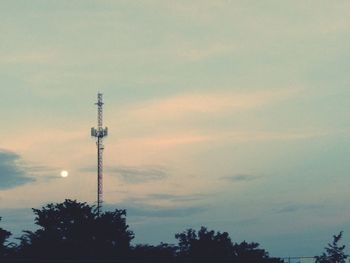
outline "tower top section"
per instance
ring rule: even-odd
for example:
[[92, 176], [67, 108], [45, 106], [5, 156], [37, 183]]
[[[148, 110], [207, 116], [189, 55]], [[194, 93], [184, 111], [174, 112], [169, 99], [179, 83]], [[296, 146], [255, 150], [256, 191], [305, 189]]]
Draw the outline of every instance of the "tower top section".
[[95, 105], [102, 106], [103, 106], [104, 102], [103, 104], [103, 94], [102, 93], [98, 93], [97, 95], [97, 99], [98, 99], [97, 103], [95, 103]]
[[98, 124], [97, 128], [91, 128], [91, 135], [92, 137], [101, 138], [106, 137], [108, 134], [108, 129], [107, 127], [103, 128], [103, 104], [104, 106], [103, 99], [103, 95], [102, 93], [98, 93], [97, 96], [97, 102], [94, 104], [98, 106], [97, 123]]

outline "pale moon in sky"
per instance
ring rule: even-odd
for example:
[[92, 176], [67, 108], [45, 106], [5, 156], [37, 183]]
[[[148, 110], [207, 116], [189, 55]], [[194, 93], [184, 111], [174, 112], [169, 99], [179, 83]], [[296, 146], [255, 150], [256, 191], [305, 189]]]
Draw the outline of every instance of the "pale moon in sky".
[[61, 177], [65, 178], [68, 177], [68, 171], [64, 170], [62, 170], [61, 173]]

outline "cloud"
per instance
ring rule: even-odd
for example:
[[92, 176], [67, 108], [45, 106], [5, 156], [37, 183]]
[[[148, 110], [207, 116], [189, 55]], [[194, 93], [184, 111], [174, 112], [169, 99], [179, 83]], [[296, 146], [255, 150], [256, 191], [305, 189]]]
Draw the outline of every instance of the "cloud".
[[274, 132], [268, 131], [257, 131], [259, 132], [251, 131], [239, 132], [223, 133], [220, 137], [225, 138], [235, 142], [258, 141], [275, 141], [282, 140], [280, 141], [291, 140], [299, 140], [326, 136], [331, 134], [338, 133], [338, 131], [322, 130], [323, 131], [315, 130], [301, 130], [297, 131]]
[[21, 159], [19, 155], [15, 153], [3, 150], [0, 150], [0, 190], [5, 189], [13, 188], [27, 183], [35, 181], [35, 179], [29, 176], [25, 170], [25, 166], [21, 163]]
[[294, 213], [298, 211], [305, 211], [319, 209], [324, 207], [324, 205], [320, 204], [298, 204], [294, 203], [296, 204], [289, 204], [281, 207], [276, 210], [276, 213]]
[[301, 94], [301, 89], [297, 88], [290, 88], [286, 89], [270, 89], [262, 91], [251, 91], [247, 92], [229, 91], [216, 91], [196, 93], [192, 92], [184, 94], [178, 94], [145, 101], [125, 106], [122, 109], [118, 109], [118, 125], [125, 127], [120, 130], [119, 146], [129, 149], [151, 148], [154, 149], [167, 148], [180, 145], [201, 144], [216, 141], [244, 141], [260, 140], [262, 141], [280, 139], [294, 139], [307, 137], [311, 134], [307, 134], [300, 132], [276, 132], [256, 130], [257, 128], [246, 130], [236, 130], [231, 129], [232, 121], [232, 114], [237, 114], [238, 122], [242, 122], [242, 113], [267, 107], [279, 102], [293, 98]]
[[[142, 165], [140, 166], [129, 166], [107, 167], [104, 168], [105, 171], [112, 175], [116, 175], [126, 182], [131, 184], [135, 184], [161, 180], [165, 179], [168, 175], [167, 170], [162, 167], [158, 166], [152, 166]], [[85, 172], [96, 172], [96, 167], [86, 167], [79, 170]]]
[[232, 182], [242, 182], [255, 180], [261, 178], [259, 177], [254, 175], [246, 174], [237, 174], [235, 175], [222, 177], [221, 179]]
[[129, 147], [134, 148], [142, 146], [143, 147], [149, 147], [158, 148], [165, 147], [165, 148], [174, 146], [185, 145], [200, 143], [204, 143], [210, 141], [214, 139], [212, 136], [199, 134], [189, 134], [190, 132], [186, 133], [188, 134], [182, 133], [178, 133], [153, 136], [134, 138], [128, 138], [121, 142], [128, 145]]
[[206, 211], [205, 207], [200, 206], [196, 206], [198, 207], [188, 207], [184, 208], [180, 207], [172, 208], [152, 208], [131, 207], [128, 209], [130, 217], [131, 216], [146, 217], [162, 217], [160, 218], [169, 217], [185, 217], [200, 213]]
[[155, 194], [150, 194], [145, 197], [148, 199], [165, 200], [173, 202], [183, 202], [198, 201], [202, 200], [207, 197], [207, 195], [201, 194], [183, 195], [177, 195], [161, 193], [153, 193]]
[[246, 92], [221, 92], [194, 94], [196, 93], [182, 95], [178, 95], [142, 103], [129, 107], [125, 111], [125, 115], [129, 118], [135, 118], [149, 121], [152, 120], [184, 117], [188, 117], [188, 114], [206, 114], [232, 112], [240, 112], [244, 110], [250, 110], [295, 96], [301, 91], [297, 88], [289, 88], [287, 89], [275, 89], [262, 91]]
[[185, 217], [200, 213], [206, 211], [207, 207], [201, 205], [188, 207], [160, 207], [144, 204], [145, 203], [140, 204], [136, 204], [132, 201], [130, 202], [121, 203], [115, 204], [105, 204], [104, 207], [107, 210], [112, 210], [118, 208], [122, 208], [127, 210], [128, 217], [138, 217], [161, 218], [168, 218], [181, 217]]
[[163, 205], [162, 204], [163, 207], [165, 202], [166, 206], [170, 206], [168, 205], [174, 206], [179, 204], [188, 206], [190, 204], [197, 203], [206, 199], [212, 196], [211, 194], [179, 194], [157, 193], [152, 193], [150, 194], [146, 194], [132, 197], [127, 199], [127, 204], [137, 204], [135, 205], [145, 204], [150, 205], [151, 203], [154, 207], [154, 203], [158, 203], [158, 206], [161, 202]]
[[57, 56], [56, 51], [48, 50], [44, 50], [42, 51], [32, 51], [13, 54], [0, 54], [1, 62], [1, 63], [6, 64], [31, 64], [29, 65], [36, 64], [51, 64], [55, 62], [59, 59], [59, 56]]
[[[316, 138], [320, 138], [331, 135], [338, 134], [339, 132], [335, 130], [312, 130], [279, 131], [263, 131], [241, 130], [234, 131], [204, 130], [181, 132], [166, 131], [154, 134], [148, 134], [137, 136], [125, 137], [119, 140], [116, 146], [117, 147], [125, 152], [129, 151], [140, 152], [140, 148], [144, 152], [151, 151], [172, 150], [176, 147], [181, 147], [195, 149], [201, 145], [209, 145], [227, 143], [233, 143], [237, 144], [255, 142], [269, 142], [292, 141], [298, 141]], [[135, 161], [135, 154], [129, 157]], [[137, 157], [145, 160], [146, 156], [141, 156]]]
[[36, 165], [38, 166], [33, 165], [29, 166], [26, 166], [23, 167], [29, 174], [34, 175], [35, 175], [37, 181], [44, 182], [49, 182], [49, 181], [58, 179], [61, 177], [57, 176], [57, 173], [61, 170], [55, 167], [51, 167], [42, 165]]
[[194, 47], [186, 46], [188, 47], [183, 47], [177, 51], [177, 54], [180, 59], [187, 61], [197, 61], [206, 59], [214, 57], [227, 55], [235, 51], [235, 47], [232, 45], [225, 44], [221, 43], [215, 43], [213, 44], [205, 47], [197, 48], [199, 47]]
[[156, 181], [161, 180], [167, 177], [167, 173], [163, 168], [156, 166], [120, 166], [120, 167], [109, 169], [109, 171], [118, 175], [125, 181], [132, 184], [138, 183], [142, 183], [152, 181]]

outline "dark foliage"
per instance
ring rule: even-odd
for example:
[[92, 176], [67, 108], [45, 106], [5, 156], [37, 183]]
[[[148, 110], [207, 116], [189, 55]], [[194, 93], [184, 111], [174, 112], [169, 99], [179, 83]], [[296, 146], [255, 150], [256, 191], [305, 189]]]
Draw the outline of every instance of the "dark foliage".
[[169, 262], [174, 261], [175, 257], [176, 259], [176, 254], [177, 248], [176, 246], [164, 243], [161, 243], [161, 244], [157, 246], [145, 245], [136, 245], [136, 246], [132, 248], [132, 251], [130, 259], [138, 261], [141, 260], [149, 262]]
[[236, 260], [235, 262], [243, 262], [272, 263], [276, 263], [283, 262], [282, 260], [274, 258], [270, 258], [268, 252], [263, 249], [259, 248], [259, 244], [257, 243], [248, 243], [244, 241], [243, 242], [239, 244], [235, 244], [233, 249]]
[[65, 202], [58, 204], [49, 204], [41, 209], [33, 209], [36, 216], [35, 222], [40, 228], [34, 232], [28, 231], [20, 238], [19, 255], [26, 258], [57, 259], [70, 259], [113, 258], [125, 257], [129, 249], [130, 243], [134, 236], [132, 231], [128, 230], [129, 225], [126, 225], [126, 210], [116, 210], [113, 212], [106, 212], [98, 215], [94, 208], [85, 203], [69, 200], [65, 200]]
[[227, 232], [221, 233], [220, 232], [208, 231], [205, 227], [201, 227], [201, 228], [197, 233], [194, 229], [189, 229], [184, 232], [175, 235], [175, 237], [179, 242], [179, 256], [183, 258], [202, 260], [207, 259], [205, 260], [218, 259], [230, 259], [232, 255], [232, 251], [233, 247], [231, 240]]
[[270, 258], [267, 252], [259, 247], [259, 243], [233, 243], [227, 232], [216, 232], [203, 227], [198, 231], [190, 229], [175, 235], [179, 245], [162, 243], [156, 246], [142, 244], [134, 246], [129, 245], [134, 236], [126, 222], [126, 210], [117, 210], [106, 212], [98, 214], [93, 206], [72, 200], [66, 200], [62, 203], [49, 204], [39, 209], [33, 209], [35, 216], [35, 223], [39, 228], [35, 231], [27, 231], [19, 238], [20, 242], [18, 246], [10, 248], [4, 244], [10, 233], [0, 228], [0, 256], [16, 260], [16, 262], [41, 261], [45, 260], [59, 262], [79, 260], [79, 262], [100, 262], [114, 260], [121, 262], [150, 262], [154, 263], [181, 262], [213, 262], [248, 263], [281, 263], [279, 259]]
[[206, 261], [215, 262], [219, 261], [224, 262], [251, 263], [249, 262], [262, 263], [278, 263], [283, 261], [278, 259], [270, 258], [266, 251], [258, 248], [260, 244], [256, 243], [246, 243], [245, 241], [239, 244], [233, 244], [227, 232], [222, 232], [208, 231], [204, 226], [197, 232], [193, 229], [189, 229], [174, 236], [179, 240], [179, 257], [185, 260], [189, 260], [195, 262], [202, 262]]
[[[0, 258], [7, 256], [9, 252], [9, 248], [6, 242], [8, 238], [9, 238], [11, 234], [10, 232], [5, 230], [1, 228], [0, 229]], [[0, 220], [1, 222], [1, 218], [0, 216]]]
[[348, 256], [344, 253], [345, 245], [340, 245], [337, 243], [341, 240], [343, 232], [342, 231], [337, 235], [333, 235], [333, 242], [329, 243], [327, 247], [325, 247], [325, 251], [321, 256], [317, 256], [316, 259], [316, 263], [345, 263]]

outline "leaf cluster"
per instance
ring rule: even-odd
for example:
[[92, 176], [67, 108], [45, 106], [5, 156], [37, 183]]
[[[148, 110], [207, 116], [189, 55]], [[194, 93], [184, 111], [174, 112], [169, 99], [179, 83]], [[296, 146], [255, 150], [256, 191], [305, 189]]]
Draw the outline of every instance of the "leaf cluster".
[[343, 233], [342, 231], [337, 235], [333, 235], [333, 239], [332, 243], [328, 243], [328, 247], [325, 247], [325, 252], [323, 252], [321, 256], [316, 256], [316, 263], [345, 263], [347, 258], [349, 256], [344, 253], [345, 245], [340, 245], [338, 244], [342, 237]]

